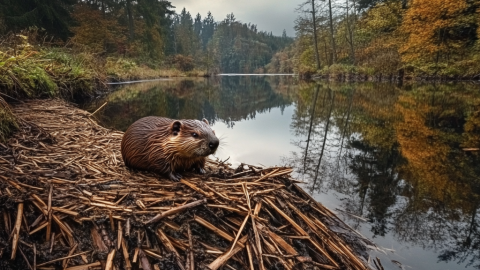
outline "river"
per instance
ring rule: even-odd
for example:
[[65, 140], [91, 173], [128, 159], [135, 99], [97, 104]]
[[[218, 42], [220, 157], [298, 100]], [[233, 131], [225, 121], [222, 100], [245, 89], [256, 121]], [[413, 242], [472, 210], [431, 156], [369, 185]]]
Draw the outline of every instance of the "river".
[[372, 257], [379, 257], [386, 269], [480, 269], [480, 152], [474, 149], [480, 147], [480, 86], [471, 83], [443, 84], [413, 84], [397, 85], [382, 83], [304, 83], [291, 76], [218, 76], [210, 78], [181, 78], [119, 85], [112, 93], [82, 106], [92, 112], [107, 101], [107, 106], [95, 114], [102, 125], [122, 130], [141, 117], [152, 115], [179, 119], [190, 118], [199, 119], [206, 118], [222, 141], [215, 158], [228, 161], [237, 167], [241, 162], [262, 166], [285, 165], [295, 167], [295, 176], [306, 183], [302, 185], [317, 200], [336, 212], [344, 221], [364, 235], [374, 240], [382, 250], [371, 252]]

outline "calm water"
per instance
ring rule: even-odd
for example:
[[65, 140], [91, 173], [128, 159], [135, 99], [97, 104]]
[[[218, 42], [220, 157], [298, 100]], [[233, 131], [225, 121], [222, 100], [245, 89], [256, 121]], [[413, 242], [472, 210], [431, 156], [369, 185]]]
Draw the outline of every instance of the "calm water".
[[381, 259], [385, 269], [401, 269], [394, 261], [402, 263], [404, 269], [480, 269], [480, 152], [463, 151], [463, 148], [480, 148], [480, 86], [469, 84], [400, 86], [385, 84], [363, 83], [355, 84], [299, 83], [291, 76], [222, 76], [208, 79], [180, 79], [124, 85], [108, 96], [85, 106], [91, 112], [108, 100], [107, 106], [96, 115], [104, 126], [125, 130], [132, 123], [143, 116], [152, 115], [174, 118], [207, 118], [221, 139], [221, 148], [215, 157], [223, 160], [227, 159], [236, 166], [240, 162], [269, 166], [286, 164], [295, 168], [297, 177], [305, 181], [304, 187], [319, 201], [337, 213], [349, 224], [384, 248], [384, 253], [375, 251], [370, 254]]

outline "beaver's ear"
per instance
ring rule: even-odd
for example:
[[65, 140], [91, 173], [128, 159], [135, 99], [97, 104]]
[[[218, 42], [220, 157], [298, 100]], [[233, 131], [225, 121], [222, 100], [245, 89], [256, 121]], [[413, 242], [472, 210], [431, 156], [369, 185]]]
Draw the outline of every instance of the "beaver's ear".
[[208, 125], [209, 125], [209, 123], [207, 119], [203, 118], [202, 121]]
[[181, 126], [181, 122], [179, 121], [175, 121], [172, 125], [171, 127], [173, 135], [176, 135], [174, 136], [178, 135], [178, 132], [180, 132]]

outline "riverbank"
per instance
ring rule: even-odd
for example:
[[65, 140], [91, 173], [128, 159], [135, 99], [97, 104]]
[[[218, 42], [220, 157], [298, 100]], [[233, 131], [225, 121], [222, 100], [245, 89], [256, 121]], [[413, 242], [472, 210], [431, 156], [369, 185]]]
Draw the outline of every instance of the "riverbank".
[[467, 68], [455, 67], [443, 67], [438, 69], [428, 68], [416, 68], [412, 67], [400, 69], [394, 73], [383, 73], [378, 71], [373, 68], [362, 66], [357, 66], [341, 64], [335, 64], [318, 71], [309, 70], [299, 74], [299, 77], [306, 80], [324, 80], [342, 82], [395, 82], [404, 81], [421, 82], [419, 81], [436, 82], [465, 81], [476, 81], [480, 80], [480, 73], [476, 70], [471, 70]]
[[235, 268], [270, 269], [278, 264], [290, 270], [294, 265], [319, 266], [328, 269], [368, 269], [366, 245], [374, 245], [350, 228], [325, 207], [315, 201], [294, 183], [298, 182], [288, 175], [293, 171], [288, 168], [262, 168], [251, 166], [234, 170], [226, 163], [211, 160], [207, 164], [207, 175], [185, 174], [181, 182], [176, 183], [153, 174], [134, 171], [126, 168], [121, 160], [120, 147], [122, 132], [103, 128], [96, 123], [91, 114], [60, 100], [33, 100], [14, 106], [13, 111], [21, 120], [20, 129], [6, 144], [0, 144], [0, 201], [4, 206], [1, 211], [6, 226], [0, 232], [0, 268], [7, 269], [51, 269], [62, 266], [66, 269], [90, 269], [94, 267], [104, 269], [127, 269], [139, 264], [145, 269], [172, 267], [176, 269], [193, 269], [190, 265], [217, 269], [225, 264]]
[[14, 101], [39, 98], [54, 98], [58, 97], [70, 101], [77, 101], [91, 98], [109, 89], [107, 83], [137, 80], [143, 80], [174, 77], [203, 77], [208, 76], [207, 72], [191, 68], [183, 71], [178, 69], [174, 61], [168, 65], [153, 67], [143, 64], [139, 64], [138, 60], [112, 56], [107, 57], [74, 47], [61, 47], [50, 45], [42, 45], [40, 38], [33, 33], [26, 32], [27, 35], [11, 35], [4, 37], [0, 45], [0, 142], [4, 142], [17, 127], [17, 122], [7, 103]]
[[189, 67], [183, 70], [178, 69], [175, 62], [167, 63], [147, 64], [135, 59], [131, 59], [118, 56], [106, 56], [97, 53], [93, 53], [75, 46], [60, 47], [51, 45], [40, 45], [36, 36], [12, 35], [5, 37], [0, 47], [0, 93], [5, 98], [21, 99], [28, 98], [44, 98], [61, 97], [68, 100], [75, 100], [93, 96], [97, 91], [107, 90], [107, 82], [113, 82], [152, 79], [170, 77], [202, 77], [207, 76], [207, 72]]

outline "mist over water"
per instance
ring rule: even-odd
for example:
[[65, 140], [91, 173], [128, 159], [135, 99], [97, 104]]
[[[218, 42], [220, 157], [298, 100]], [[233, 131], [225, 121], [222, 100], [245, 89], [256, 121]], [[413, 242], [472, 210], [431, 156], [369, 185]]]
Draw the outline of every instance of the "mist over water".
[[121, 85], [110, 95], [83, 106], [91, 112], [108, 100], [108, 105], [95, 114], [103, 126], [126, 130], [130, 124], [142, 117], [152, 115], [180, 119], [190, 118], [199, 119], [206, 118], [221, 139], [221, 146], [216, 157], [236, 165], [242, 163], [267, 166], [286, 165], [295, 168], [295, 176], [304, 181], [303, 187], [319, 201], [337, 213], [344, 221], [364, 235], [374, 240], [386, 252], [371, 251], [372, 258], [379, 256], [385, 269], [400, 269], [398, 262], [406, 269], [480, 269], [480, 255], [480, 152], [463, 149], [480, 147], [480, 86], [468, 84], [423, 84], [402, 86], [374, 83], [300, 83], [293, 76], [222, 76], [205, 79], [178, 79]]

